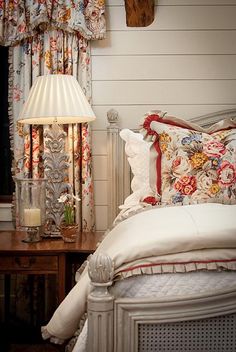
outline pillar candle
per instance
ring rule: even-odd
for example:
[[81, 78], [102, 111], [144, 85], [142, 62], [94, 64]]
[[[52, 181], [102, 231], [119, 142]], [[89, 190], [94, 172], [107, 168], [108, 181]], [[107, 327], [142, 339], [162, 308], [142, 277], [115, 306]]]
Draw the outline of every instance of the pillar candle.
[[30, 208], [28, 209], [24, 209], [24, 225], [27, 226], [41, 226], [41, 210], [38, 208]]

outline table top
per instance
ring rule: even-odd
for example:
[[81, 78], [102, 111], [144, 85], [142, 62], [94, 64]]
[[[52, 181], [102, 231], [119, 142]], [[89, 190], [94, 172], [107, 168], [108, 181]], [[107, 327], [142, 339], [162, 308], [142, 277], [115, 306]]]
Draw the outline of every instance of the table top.
[[102, 232], [93, 232], [79, 233], [76, 242], [70, 243], [66, 243], [60, 238], [44, 238], [40, 241], [35, 243], [26, 243], [21, 241], [26, 237], [26, 232], [13, 230], [14, 231], [0, 231], [0, 255], [11, 253], [26, 254], [46, 254], [71, 252], [78, 253], [90, 253], [96, 251], [97, 243], [101, 241], [103, 234]]

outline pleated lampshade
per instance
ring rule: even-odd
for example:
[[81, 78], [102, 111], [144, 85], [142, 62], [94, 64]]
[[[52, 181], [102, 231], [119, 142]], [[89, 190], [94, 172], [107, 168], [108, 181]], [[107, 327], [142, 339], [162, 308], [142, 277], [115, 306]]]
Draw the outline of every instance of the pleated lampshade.
[[30, 90], [29, 95], [24, 105], [17, 122], [29, 124], [50, 124], [54, 123], [63, 124], [89, 122], [95, 120], [95, 115], [77, 80], [73, 76], [69, 75], [57, 74], [53, 75], [46, 75], [37, 77]]

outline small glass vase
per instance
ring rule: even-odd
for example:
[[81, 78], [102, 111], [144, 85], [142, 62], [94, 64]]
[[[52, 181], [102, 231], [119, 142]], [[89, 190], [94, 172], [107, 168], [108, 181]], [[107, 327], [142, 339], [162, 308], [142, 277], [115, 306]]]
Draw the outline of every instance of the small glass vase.
[[19, 225], [24, 228], [26, 228], [27, 237], [22, 242], [37, 242], [41, 240], [41, 235], [45, 223], [46, 205], [46, 179], [42, 178], [35, 179], [29, 178], [19, 178], [15, 177], [16, 188], [17, 210], [19, 217]]
[[78, 236], [78, 225], [76, 224], [71, 225], [61, 224], [60, 227], [62, 237], [64, 241], [64, 242], [68, 242], [73, 243], [71, 242], [76, 242], [76, 240]]

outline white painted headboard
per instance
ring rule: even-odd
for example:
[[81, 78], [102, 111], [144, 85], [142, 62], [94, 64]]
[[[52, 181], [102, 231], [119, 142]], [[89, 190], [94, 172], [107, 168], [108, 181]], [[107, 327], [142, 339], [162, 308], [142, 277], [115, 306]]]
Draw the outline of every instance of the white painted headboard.
[[[117, 111], [112, 109], [107, 112], [108, 125], [107, 130], [108, 152], [108, 228], [119, 213], [119, 205], [123, 204], [124, 200], [130, 194], [131, 188], [130, 190], [131, 177], [130, 168], [124, 150], [124, 143], [119, 134], [120, 130], [119, 125], [119, 115]], [[195, 123], [203, 127], [207, 127], [225, 118], [236, 119], [236, 109], [228, 109], [196, 117], [190, 119], [190, 121]]]

